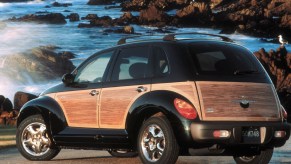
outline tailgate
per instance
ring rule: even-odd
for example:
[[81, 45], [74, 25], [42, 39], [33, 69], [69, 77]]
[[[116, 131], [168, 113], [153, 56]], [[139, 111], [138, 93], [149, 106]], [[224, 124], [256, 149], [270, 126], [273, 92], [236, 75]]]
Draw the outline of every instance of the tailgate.
[[225, 82], [201, 81], [196, 83], [200, 100], [202, 115], [202, 120], [217, 121], [217, 120], [224, 121], [275, 121], [280, 120], [279, 104], [274, 88], [271, 84], [261, 83], [234, 82]]

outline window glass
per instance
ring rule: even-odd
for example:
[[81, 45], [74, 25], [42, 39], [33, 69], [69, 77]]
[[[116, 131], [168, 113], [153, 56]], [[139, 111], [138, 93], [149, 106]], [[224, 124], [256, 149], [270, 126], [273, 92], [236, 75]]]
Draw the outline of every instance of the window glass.
[[112, 76], [111, 80], [113, 81], [122, 80], [133, 79], [137, 79], [144, 78], [148, 76], [148, 68], [149, 48], [147, 47], [135, 47], [133, 48], [123, 49], [118, 56], [116, 63], [114, 67]]
[[168, 72], [169, 74], [169, 66], [166, 54], [165, 53], [162, 48], [158, 47], [154, 47], [153, 50], [155, 61], [155, 73], [157, 76], [166, 75]]
[[101, 82], [108, 64], [113, 53], [114, 52], [107, 52], [107, 53], [99, 55], [88, 64], [87, 64], [80, 69], [77, 74], [75, 78], [75, 82], [80, 83], [96, 83]]
[[253, 60], [253, 55], [247, 50], [246, 49], [239, 46], [233, 45], [229, 46], [223, 45], [210, 45], [204, 44], [206, 45], [192, 45], [189, 47], [190, 53], [198, 70], [200, 74], [216, 74], [233, 75], [238, 71], [242, 72], [247, 71], [247, 72], [252, 71], [261, 71], [256, 68], [254, 58]]

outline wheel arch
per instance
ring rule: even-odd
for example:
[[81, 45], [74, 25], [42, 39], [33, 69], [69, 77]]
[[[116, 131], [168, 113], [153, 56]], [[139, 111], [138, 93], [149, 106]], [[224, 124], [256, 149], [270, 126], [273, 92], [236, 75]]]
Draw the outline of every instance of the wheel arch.
[[49, 132], [53, 135], [57, 134], [58, 133], [64, 129], [67, 125], [67, 124], [64, 113], [63, 113], [62, 109], [55, 100], [50, 97], [46, 96], [41, 96], [26, 103], [21, 109], [18, 116], [17, 121], [17, 128], [21, 122], [26, 118], [32, 115], [40, 114], [43, 118], [45, 122], [49, 129]]
[[133, 103], [131, 107], [127, 116], [126, 123], [126, 129], [132, 142], [133, 142], [134, 148], [136, 148], [136, 143], [134, 139], [136, 139], [140, 128], [143, 122], [149, 118], [155, 116], [164, 115], [168, 119], [171, 124], [174, 133], [178, 143], [182, 147], [188, 147], [192, 140], [190, 130], [190, 125], [193, 120], [189, 120], [181, 116], [176, 109], [174, 105], [174, 99], [179, 98], [184, 100], [190, 103], [188, 99], [183, 96], [171, 91], [152, 91], [148, 97], [146, 97], [146, 104], [141, 104], [145, 102], [145, 101], [140, 101], [140, 99], [145, 99], [145, 97], [141, 97]]

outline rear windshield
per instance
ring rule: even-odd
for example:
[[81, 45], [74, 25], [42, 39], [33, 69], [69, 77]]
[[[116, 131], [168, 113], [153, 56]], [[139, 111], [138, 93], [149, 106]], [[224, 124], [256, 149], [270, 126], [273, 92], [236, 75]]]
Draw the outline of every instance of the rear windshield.
[[235, 45], [228, 45], [223, 43], [217, 44], [211, 44], [189, 44], [189, 51], [192, 58], [197, 69], [199, 74], [207, 74], [228, 75], [251, 74], [257, 73], [261, 73], [261, 69], [257, 67], [257, 62], [253, 55], [246, 49], [242, 47]]

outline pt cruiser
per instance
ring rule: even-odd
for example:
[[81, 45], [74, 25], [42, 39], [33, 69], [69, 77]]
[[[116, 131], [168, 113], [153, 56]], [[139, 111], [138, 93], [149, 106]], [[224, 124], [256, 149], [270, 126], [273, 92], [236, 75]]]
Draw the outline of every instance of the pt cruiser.
[[[199, 34], [220, 37], [223, 41], [204, 39], [176, 39], [175, 36], [180, 34], [169, 34], [160, 39], [154, 39], [130, 43], [126, 43], [126, 38], [120, 40], [119, 45], [99, 52], [90, 57], [71, 73], [63, 76], [64, 82], [44, 91], [41, 95], [25, 104], [21, 109], [17, 122], [17, 135], [16, 140], [18, 149], [23, 156], [30, 160], [49, 160], [55, 157], [62, 148], [93, 149], [106, 150], [114, 157], [134, 157], [138, 155], [143, 163], [152, 163], [171, 164], [176, 162], [179, 155], [188, 155], [190, 150], [206, 148], [218, 155], [231, 155], [237, 163], [268, 163], [271, 159], [274, 147], [283, 146], [290, 135], [290, 128], [286, 121], [287, 114], [279, 101], [275, 88], [265, 70], [253, 54], [242, 46], [232, 43], [230, 39], [223, 36], [208, 34]], [[187, 33], [191, 35], [200, 33]]]

